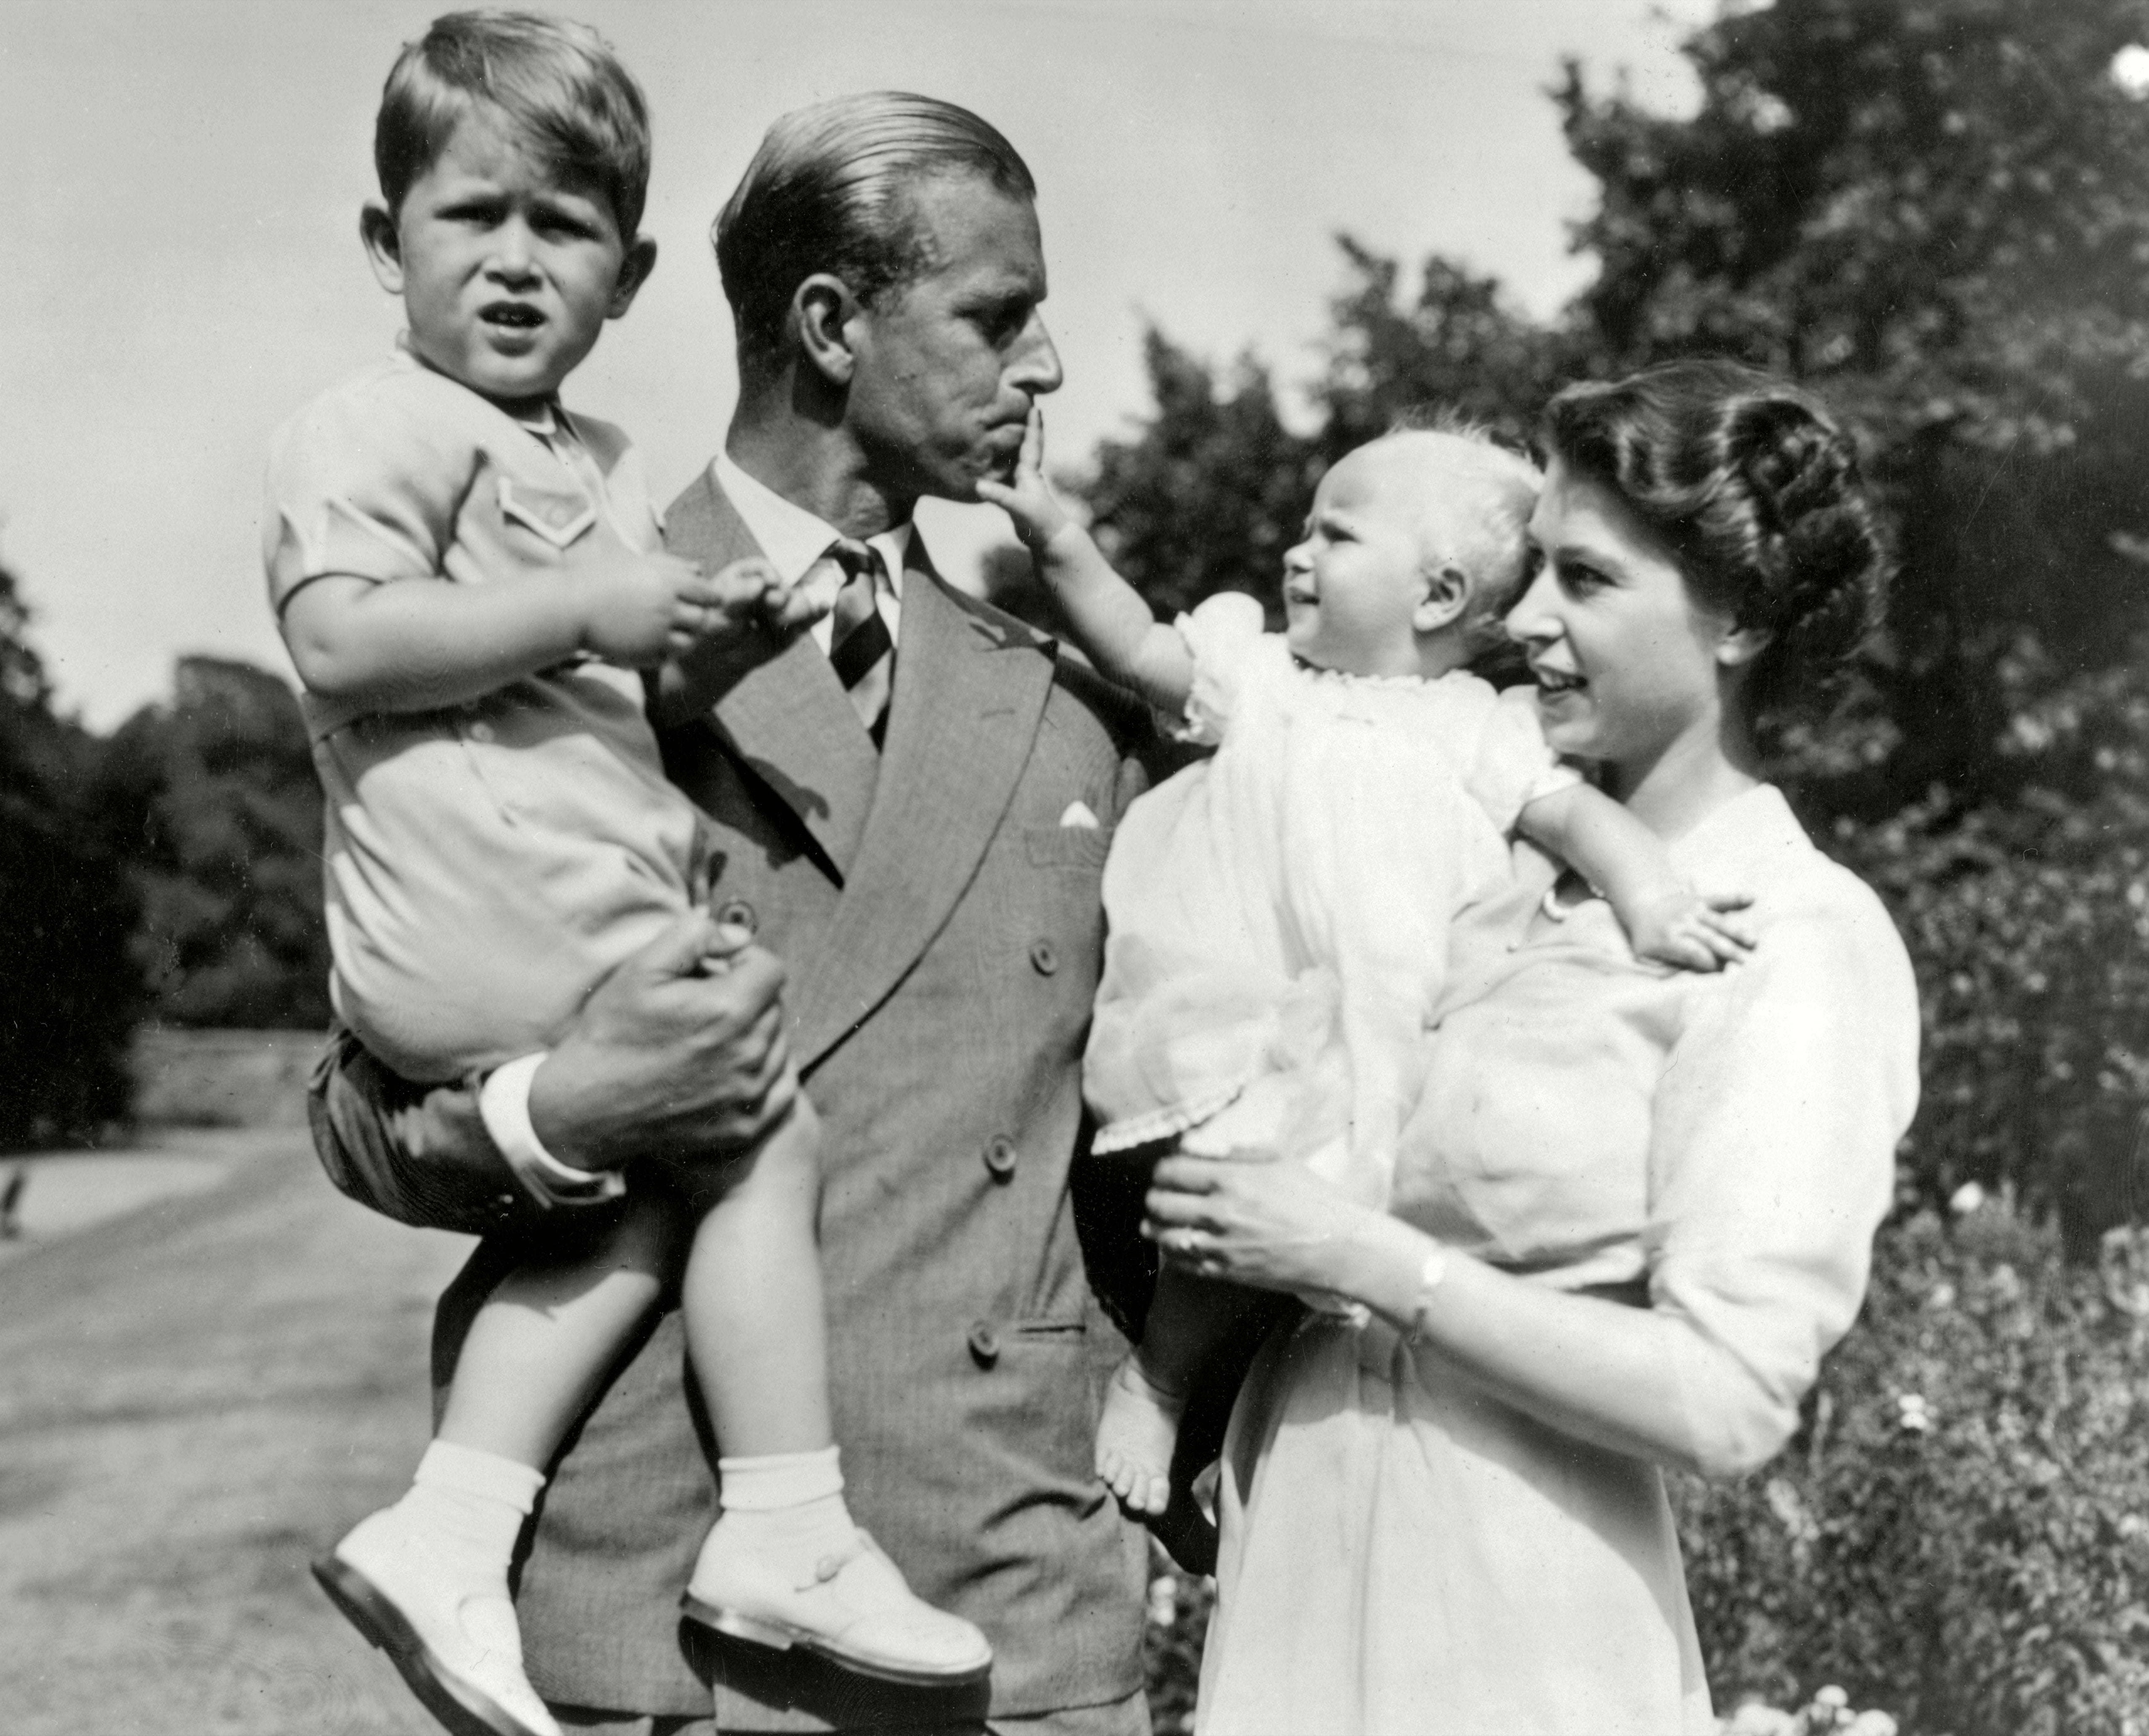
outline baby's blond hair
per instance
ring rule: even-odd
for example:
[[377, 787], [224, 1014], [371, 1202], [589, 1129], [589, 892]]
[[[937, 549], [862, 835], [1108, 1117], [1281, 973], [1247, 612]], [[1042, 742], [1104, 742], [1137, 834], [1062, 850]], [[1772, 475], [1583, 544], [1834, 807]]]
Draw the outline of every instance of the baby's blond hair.
[[1443, 407], [1422, 406], [1403, 411], [1372, 444], [1428, 436], [1439, 439], [1449, 479], [1472, 495], [1477, 510], [1452, 510], [1442, 515], [1437, 545], [1429, 540], [1425, 558], [1429, 567], [1454, 566], [1470, 581], [1471, 601], [1461, 627], [1474, 650], [1502, 639], [1500, 621], [1519, 596], [1528, 571], [1527, 527], [1543, 481], [1541, 472], [1525, 455], [1500, 444], [1483, 423]]

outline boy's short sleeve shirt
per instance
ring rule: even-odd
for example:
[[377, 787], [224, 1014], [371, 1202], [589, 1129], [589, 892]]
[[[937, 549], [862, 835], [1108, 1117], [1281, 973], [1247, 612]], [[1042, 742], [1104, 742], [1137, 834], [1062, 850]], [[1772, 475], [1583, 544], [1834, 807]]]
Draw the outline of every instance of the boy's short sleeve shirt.
[[[603, 973], [689, 902], [700, 835], [693, 809], [665, 779], [636, 671], [579, 657], [516, 680], [467, 703], [426, 712], [383, 714], [310, 694], [301, 696], [326, 805], [327, 901], [337, 1008], [380, 1058], [410, 1078], [440, 1078], [546, 1046], [550, 1030]], [[278, 432], [271, 448], [263, 543], [270, 600], [279, 613], [309, 583], [335, 574], [370, 582], [508, 585], [596, 569], [628, 549], [654, 550], [662, 534], [632, 449], [619, 429], [556, 409], [526, 423], [401, 352], [320, 397]]]
[[435, 578], [474, 584], [574, 564], [596, 534], [606, 528], [637, 550], [657, 549], [662, 533], [634, 449], [617, 428], [549, 407], [541, 418], [522, 422], [400, 349], [392, 359], [332, 389], [283, 426], [271, 443], [263, 553], [273, 606], [279, 615], [297, 590], [315, 579], [337, 574], [375, 582]]

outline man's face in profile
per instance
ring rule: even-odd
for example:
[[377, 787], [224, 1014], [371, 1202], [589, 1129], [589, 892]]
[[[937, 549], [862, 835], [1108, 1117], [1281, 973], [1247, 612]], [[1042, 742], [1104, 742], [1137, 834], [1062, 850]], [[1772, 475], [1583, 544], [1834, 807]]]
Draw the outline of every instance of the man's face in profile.
[[982, 177], [966, 173], [936, 177], [909, 192], [930, 261], [921, 275], [885, 293], [873, 308], [856, 313], [853, 331], [856, 368], [850, 386], [848, 420], [880, 481], [898, 493], [974, 502], [977, 479], [1010, 475], [1033, 398], [1057, 389], [1063, 378], [1059, 360], [1039, 310], [1048, 288], [1038, 224], [1032, 204], [1003, 193]]

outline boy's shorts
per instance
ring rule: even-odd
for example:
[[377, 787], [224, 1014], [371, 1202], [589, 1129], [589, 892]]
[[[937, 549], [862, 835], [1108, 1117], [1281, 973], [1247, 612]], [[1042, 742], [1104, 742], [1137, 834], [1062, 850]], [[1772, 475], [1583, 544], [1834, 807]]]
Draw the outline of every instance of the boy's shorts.
[[[542, 1205], [504, 1172], [498, 1161], [486, 1162], [490, 1141], [478, 1137], [428, 1149], [426, 1097], [455, 1088], [415, 1084], [385, 1066], [346, 1027], [334, 1026], [309, 1083], [309, 1118], [316, 1153], [333, 1184], [347, 1197], [392, 1219], [416, 1227], [485, 1236], [505, 1230], [531, 1232], [560, 1216], [558, 1209]], [[460, 1115], [476, 1121], [476, 1092], [456, 1098]]]

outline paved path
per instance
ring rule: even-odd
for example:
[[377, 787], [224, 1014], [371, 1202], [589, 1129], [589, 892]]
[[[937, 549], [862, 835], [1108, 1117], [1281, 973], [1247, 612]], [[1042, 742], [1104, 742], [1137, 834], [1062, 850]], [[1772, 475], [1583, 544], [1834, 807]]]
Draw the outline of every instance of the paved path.
[[[116, 1168], [103, 1181], [138, 1188], [129, 1209], [61, 1239], [19, 1243], [0, 1268], [0, 1731], [26, 1736], [438, 1736], [389, 1666], [335, 1617], [304, 1571], [307, 1559], [404, 1482], [427, 1435], [425, 1347], [430, 1303], [462, 1258], [463, 1240], [395, 1227], [340, 1199], [319, 1174], [299, 1131], [278, 1129], [183, 1136], [168, 1151], [193, 1188], [165, 1193]], [[95, 1178], [51, 1172], [33, 1177], [26, 1208], [43, 1181], [79, 1190]]]

